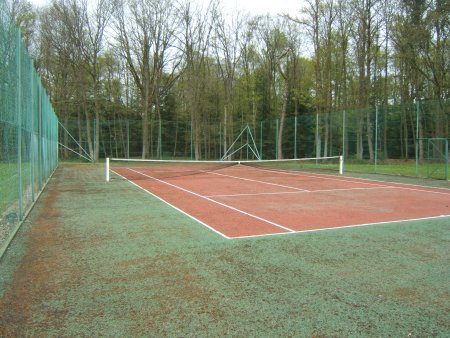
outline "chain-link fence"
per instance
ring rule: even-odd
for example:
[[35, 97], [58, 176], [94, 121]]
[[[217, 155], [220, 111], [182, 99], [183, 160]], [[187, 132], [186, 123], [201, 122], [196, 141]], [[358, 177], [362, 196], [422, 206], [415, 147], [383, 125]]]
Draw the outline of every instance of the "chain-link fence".
[[[439, 143], [439, 147], [429, 147], [428, 139], [448, 139], [450, 127], [450, 101], [422, 101], [416, 103], [393, 106], [354, 110], [345, 110], [331, 113], [303, 114], [288, 116], [282, 125], [280, 118], [256, 122], [249, 122], [242, 119], [233, 123], [228, 122], [226, 129], [222, 121], [202, 126], [195, 131], [188, 116], [180, 118], [176, 121], [150, 120], [148, 127], [148, 152], [145, 157], [157, 159], [220, 159], [233, 145], [233, 159], [253, 159], [258, 155], [263, 159], [318, 157], [344, 155], [347, 170], [440, 178], [446, 179], [448, 169], [448, 150], [443, 142]], [[85, 128], [86, 121], [69, 120], [66, 124], [67, 131], [61, 130], [65, 144], [69, 149], [76, 149], [76, 153], [82, 154], [84, 149], [89, 149], [88, 140], [94, 140], [93, 134], [88, 137], [85, 130], [90, 130], [92, 134], [98, 129], [100, 134], [100, 157], [117, 157], [134, 158], [143, 157], [142, 121], [137, 120], [117, 119], [113, 121], [103, 121], [99, 127], [91, 121], [90, 128]], [[69, 157], [69, 150], [61, 147], [63, 157]], [[437, 166], [434, 174], [430, 176], [430, 165]], [[259, 154], [248, 150], [256, 148]]]
[[13, 234], [18, 225], [35, 200], [58, 163], [58, 120], [54, 112], [38, 75], [34, 68], [32, 60], [21, 41], [21, 35], [9, 13], [8, 8], [4, 0], [0, 0], [0, 250]]

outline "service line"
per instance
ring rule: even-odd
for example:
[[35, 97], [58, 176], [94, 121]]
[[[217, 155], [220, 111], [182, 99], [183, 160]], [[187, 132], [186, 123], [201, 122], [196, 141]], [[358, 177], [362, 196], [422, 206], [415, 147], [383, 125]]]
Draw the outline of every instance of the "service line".
[[212, 175], [222, 176], [224, 177], [231, 178], [252, 182], [268, 185], [280, 187], [289, 189], [296, 190], [296, 192], [309, 192], [309, 190], [294, 187], [280, 184], [263, 181], [252, 179], [237, 176], [225, 174], [214, 172], [205, 172]]
[[348, 188], [326, 189], [313, 190], [295, 191], [276, 192], [258, 193], [251, 193], [233, 194], [211, 195], [205, 196], [211, 198], [229, 197], [252, 196], [276, 195], [293, 194], [313, 193], [330, 192], [352, 191], [355, 190], [367, 190], [390, 189], [396, 189], [396, 187], [382, 186], [377, 187], [363, 188]]
[[251, 214], [239, 209], [223, 203], [214, 200], [208, 197], [199, 194], [189, 190], [168, 182], [154, 177], [150, 175], [146, 174], [134, 169], [126, 168], [131, 171], [132, 171], [149, 178], [166, 185], [170, 186], [174, 188], [185, 192], [206, 200], [213, 203], [220, 205], [224, 207], [245, 215], [271, 225], [290, 232], [295, 232], [295, 230], [286, 227], [258, 216]]
[[[195, 217], [177, 207], [164, 199], [155, 194], [129, 179], [118, 173], [113, 170], [112, 170], [115, 174], [121, 177], [130, 183], [135, 186], [164, 203], [169, 206], [181, 213], [185, 215], [204, 226], [210, 230], [216, 233], [226, 239], [232, 238], [228, 236], [217, 230], [213, 227], [209, 225]], [[124, 167], [125, 169], [132, 170], [132, 169]]]

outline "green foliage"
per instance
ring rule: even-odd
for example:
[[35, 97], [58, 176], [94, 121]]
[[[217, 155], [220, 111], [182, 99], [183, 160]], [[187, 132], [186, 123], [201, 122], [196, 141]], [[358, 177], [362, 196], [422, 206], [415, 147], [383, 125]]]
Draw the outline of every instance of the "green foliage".
[[[99, 21], [94, 20], [93, 11], [83, 7], [81, 0], [76, 0], [71, 6], [58, 0], [38, 13], [39, 26], [36, 30], [37, 61], [60, 119], [77, 120], [81, 130], [74, 132], [74, 137], [92, 149], [98, 148], [99, 129], [87, 121], [95, 118], [107, 121], [142, 120], [142, 131], [157, 120], [193, 122], [195, 156], [204, 158], [215, 151], [206, 151], [205, 146], [220, 143], [225, 149], [245, 124], [280, 119], [284, 100], [284, 75], [288, 84], [286, 116], [291, 117], [312, 113], [326, 114], [345, 110], [354, 111], [377, 107], [413, 106], [415, 102], [428, 100], [436, 102], [421, 126], [424, 133], [439, 137], [449, 137], [448, 107], [450, 72], [446, 61], [449, 48], [449, 9], [445, 2], [407, 1], [396, 0], [363, 2], [359, 1], [312, 1], [304, 4], [296, 17], [279, 16], [245, 17], [233, 13], [227, 16], [218, 8], [199, 9], [161, 0], [135, 3], [145, 9], [153, 19], [140, 26], [142, 13], [121, 8], [114, 11], [99, 6]], [[383, 120], [390, 124], [381, 135], [383, 158], [412, 158], [416, 126], [413, 109], [383, 115]], [[361, 115], [353, 119], [356, 145], [352, 151], [361, 160], [368, 156], [374, 162], [375, 146], [374, 120]], [[327, 153], [324, 145], [337, 143], [333, 139], [342, 127], [341, 123], [324, 116], [324, 124], [319, 129], [321, 144], [316, 139], [316, 152]], [[100, 21], [105, 23], [107, 33], [102, 41], [97, 41], [96, 58], [90, 48], [89, 35]], [[315, 124], [307, 122], [310, 129], [302, 127], [306, 140], [316, 133]], [[210, 131], [213, 124], [222, 130], [223, 138], [218, 142]], [[153, 142], [154, 133], [148, 132], [148, 137], [141, 136], [141, 148]], [[397, 138], [395, 143], [384, 140]], [[287, 133], [287, 139], [282, 144], [291, 142]], [[282, 126], [288, 131], [292, 125]]]

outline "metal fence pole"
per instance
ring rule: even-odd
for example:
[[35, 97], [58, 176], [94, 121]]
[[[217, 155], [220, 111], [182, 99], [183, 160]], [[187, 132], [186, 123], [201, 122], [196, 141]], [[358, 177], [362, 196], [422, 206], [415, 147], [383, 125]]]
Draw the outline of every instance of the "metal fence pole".
[[[218, 158], [222, 158], [222, 146], [225, 144], [222, 139], [222, 125], [220, 121], [219, 123], [219, 155], [220, 157]], [[226, 151], [225, 149], [224, 151]]]
[[130, 132], [129, 121], [127, 118], [126, 122], [127, 138], [127, 147], [126, 151], [127, 151], [126, 157], [129, 158], [130, 158]]
[[260, 124], [260, 154], [262, 160], [263, 157], [263, 121], [261, 121]]
[[161, 118], [159, 118], [159, 136], [158, 134], [159, 142], [159, 150], [160, 160], [164, 159], [163, 158], [163, 154], [162, 139], [162, 125]]
[[246, 137], [246, 145], [247, 143], [246, 150], [246, 159], [249, 160], [249, 126], [247, 123], [246, 130], [247, 128]]
[[190, 137], [190, 159], [193, 160], [193, 123], [191, 120]]
[[346, 149], [345, 145], [346, 137], [346, 112], [344, 109], [343, 114], [343, 120], [342, 124], [343, 128], [342, 133], [342, 155], [345, 159], [346, 153], [345, 155]]
[[279, 128], [278, 130], [279, 126], [279, 121], [280, 120], [276, 119], [276, 124], [275, 141], [275, 155], [276, 157], [274, 158], [278, 159], [278, 136]]
[[[31, 192], [31, 197], [33, 203], [35, 200], [35, 167], [37, 159], [36, 153], [36, 146], [37, 136], [35, 132], [35, 114], [33, 114], [31, 118], [31, 132], [30, 139], [31, 143], [30, 150], [30, 162], [31, 166], [30, 170]], [[32, 105], [32, 111], [38, 113], [36, 102], [36, 85], [34, 77], [30, 73], [31, 79], [31, 83], [32, 93], [31, 97]]]
[[40, 191], [43, 187], [45, 179], [44, 178], [45, 174], [44, 170], [43, 145], [43, 125], [44, 102], [43, 98], [44, 98], [45, 93], [41, 88], [39, 98], [39, 104], [38, 127], [38, 147], [39, 169], [39, 189]]
[[16, 103], [17, 111], [17, 150], [18, 178], [18, 217], [19, 221], [22, 221], [23, 213], [23, 197], [22, 174], [22, 95], [21, 90], [22, 92], [21, 80], [22, 76], [21, 63], [21, 37], [20, 32], [21, 31], [17, 30], [16, 37], [16, 62], [17, 82], [16, 93], [17, 105]]
[[445, 139], [444, 144], [445, 148], [444, 153], [445, 151], [445, 165], [444, 163], [445, 179], [448, 180], [449, 180], [448, 168], [449, 164], [449, 154], [448, 139]]
[[377, 171], [378, 151], [378, 105], [376, 105], [375, 108], [375, 147], [374, 164], [374, 168], [375, 174]]
[[416, 104], [416, 137], [415, 141], [416, 159], [416, 176], [419, 176], [419, 126], [420, 110], [419, 101], [417, 101]]
[[299, 157], [297, 155], [297, 114], [294, 118], [294, 158], [295, 158]]
[[316, 114], [316, 137], [315, 135], [316, 143], [316, 157], [318, 158], [320, 155], [320, 148], [321, 146], [319, 140], [319, 116], [317, 112]]

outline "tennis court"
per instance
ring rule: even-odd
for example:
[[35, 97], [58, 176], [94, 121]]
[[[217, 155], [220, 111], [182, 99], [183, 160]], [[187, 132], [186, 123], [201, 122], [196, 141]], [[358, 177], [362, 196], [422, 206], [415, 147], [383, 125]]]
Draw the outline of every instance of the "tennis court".
[[314, 173], [297, 170], [295, 161], [275, 161], [223, 162], [157, 161], [121, 161], [114, 158], [110, 170], [117, 175], [161, 200], [225, 238], [235, 238], [290, 234], [308, 231], [360, 226], [444, 217], [450, 216], [450, 191], [443, 189], [338, 176], [330, 173]]

